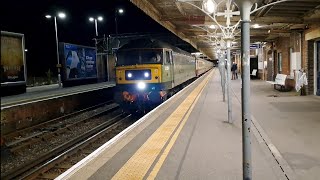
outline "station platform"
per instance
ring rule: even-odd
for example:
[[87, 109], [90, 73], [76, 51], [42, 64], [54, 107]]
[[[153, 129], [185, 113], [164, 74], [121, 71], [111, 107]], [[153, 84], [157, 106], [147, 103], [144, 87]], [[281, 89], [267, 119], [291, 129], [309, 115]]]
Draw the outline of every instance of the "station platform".
[[26, 93], [8, 96], [1, 97], [1, 109], [6, 108], [12, 106], [19, 105], [25, 103], [30, 103], [34, 101], [39, 101], [47, 99], [60, 97], [63, 96], [67, 96], [79, 93], [92, 91], [115, 86], [115, 82], [101, 82], [103, 83], [88, 84], [84, 85], [80, 85], [71, 87], [67, 87], [59, 88], [58, 84], [47, 85], [41, 86], [31, 87], [27, 87], [26, 92]]
[[[232, 80], [232, 99], [233, 123], [227, 123], [227, 103], [222, 101], [222, 96], [219, 71], [214, 69], [194, 82], [183, 90], [149, 113], [88, 156], [55, 179], [173, 179], [204, 179], [235, 180], [242, 179], [242, 132], [241, 127], [240, 80]], [[320, 113], [318, 108], [320, 105], [320, 99], [307, 96], [296, 96], [292, 93], [288, 95], [278, 94], [278, 98], [266, 96], [270, 93], [277, 93], [264, 81], [252, 81], [252, 95], [251, 99], [252, 111], [252, 169], [253, 179], [265, 180], [314, 179], [320, 177], [320, 154], [320, 145], [317, 139], [320, 135]], [[300, 108], [298, 112], [292, 105], [295, 101], [307, 104], [306, 108]], [[286, 105], [294, 109], [284, 111]], [[300, 116], [306, 118], [300, 120]]]

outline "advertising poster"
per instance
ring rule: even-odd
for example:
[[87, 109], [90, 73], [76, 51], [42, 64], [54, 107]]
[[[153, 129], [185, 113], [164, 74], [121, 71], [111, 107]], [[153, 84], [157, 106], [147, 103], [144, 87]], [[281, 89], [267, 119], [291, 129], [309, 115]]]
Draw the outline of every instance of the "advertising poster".
[[6, 83], [10, 83], [25, 82], [25, 76], [24, 57], [23, 36], [24, 35], [20, 34], [1, 32], [1, 84]]
[[65, 43], [64, 46], [64, 58], [66, 70], [66, 80], [81, 79], [93, 78], [97, 78], [97, 74], [96, 55], [96, 49], [91, 47], [88, 47]]

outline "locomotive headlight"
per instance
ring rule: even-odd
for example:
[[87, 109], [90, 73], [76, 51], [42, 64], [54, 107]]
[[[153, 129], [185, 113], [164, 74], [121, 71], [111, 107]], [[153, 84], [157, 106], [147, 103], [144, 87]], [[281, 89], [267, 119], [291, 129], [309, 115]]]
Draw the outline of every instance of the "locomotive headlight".
[[127, 76], [129, 78], [133, 77], [132, 76], [132, 73], [128, 73]]
[[142, 90], [146, 88], [146, 84], [143, 82], [139, 82], [137, 85], [138, 89]]
[[148, 78], [150, 74], [147, 72], [145, 72], [144, 75], [147, 79]]

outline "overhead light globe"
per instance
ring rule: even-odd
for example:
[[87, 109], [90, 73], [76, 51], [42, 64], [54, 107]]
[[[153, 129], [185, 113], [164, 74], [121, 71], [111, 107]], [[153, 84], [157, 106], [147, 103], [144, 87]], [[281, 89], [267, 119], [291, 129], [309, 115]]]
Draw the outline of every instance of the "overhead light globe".
[[62, 12], [59, 12], [58, 15], [58, 17], [63, 19], [64, 18], [66, 17], [66, 14]]
[[210, 25], [209, 28], [212, 29], [216, 29], [216, 26], [214, 25]]
[[258, 24], [255, 24], [254, 23], [253, 28], [259, 28], [262, 27]]
[[125, 13], [123, 12], [125, 11], [121, 8], [117, 11], [121, 14]]
[[203, 0], [202, 7], [202, 9], [208, 13], [209, 14], [211, 14], [215, 12], [217, 7], [217, 5], [215, 1], [213, 0]]
[[50, 15], [46, 15], [45, 17], [49, 19], [53, 16]]
[[102, 21], [103, 19], [102, 15], [101, 17], [100, 15], [97, 19], [99, 20], [97, 21]]
[[91, 16], [89, 19], [90, 22], [93, 22], [94, 20], [93, 16], [92, 18]]

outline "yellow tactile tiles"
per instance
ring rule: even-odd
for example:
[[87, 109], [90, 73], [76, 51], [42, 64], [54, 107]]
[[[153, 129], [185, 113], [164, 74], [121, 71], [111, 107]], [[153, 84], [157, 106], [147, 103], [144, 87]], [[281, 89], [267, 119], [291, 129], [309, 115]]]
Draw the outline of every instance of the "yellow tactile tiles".
[[[212, 71], [191, 93], [181, 104], [165, 121], [148, 139], [136, 152], [124, 165], [115, 175], [112, 179], [114, 180], [133, 179], [143, 179], [154, 162], [156, 163], [150, 174], [148, 179], [154, 179], [160, 169], [170, 150], [175, 142], [190, 114], [200, 94], [212, 75]], [[155, 161], [160, 154], [159, 161], [155, 162]], [[170, 141], [165, 148], [166, 143], [170, 140]], [[166, 148], [163, 152], [160, 156], [161, 151]], [[175, 134], [172, 136], [173, 132]]]

